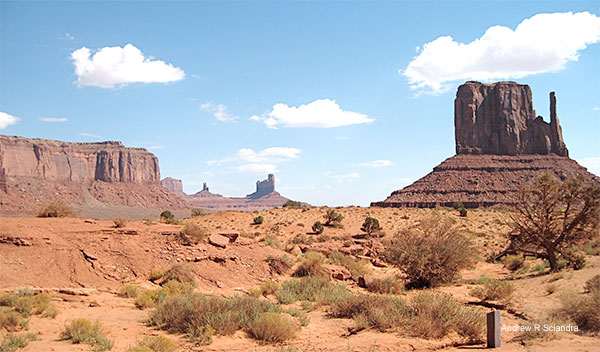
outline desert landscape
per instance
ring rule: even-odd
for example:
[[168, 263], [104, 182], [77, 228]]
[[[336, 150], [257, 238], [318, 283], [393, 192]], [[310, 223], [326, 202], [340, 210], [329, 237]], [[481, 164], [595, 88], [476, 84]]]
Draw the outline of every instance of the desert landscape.
[[598, 50], [600, 19], [596, 2], [586, 0], [577, 5], [526, 1], [509, 5], [465, 2], [158, 2], [4, 2], [0, 2], [0, 132], [0, 352], [181, 352], [186, 351], [361, 352], [498, 350], [503, 351], [600, 351], [600, 187], [598, 147]]

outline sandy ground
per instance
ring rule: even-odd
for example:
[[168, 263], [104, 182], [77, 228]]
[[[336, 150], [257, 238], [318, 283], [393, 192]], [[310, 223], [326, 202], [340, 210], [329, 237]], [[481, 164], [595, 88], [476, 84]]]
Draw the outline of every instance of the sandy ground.
[[[305, 211], [298, 209], [275, 209], [258, 212], [225, 212], [207, 215], [188, 220], [202, 225], [211, 233], [237, 232], [242, 236], [222, 250], [205, 242], [195, 246], [183, 246], [174, 237], [183, 225], [168, 225], [157, 222], [130, 222], [123, 228], [115, 228], [112, 221], [85, 219], [0, 218], [0, 292], [33, 286], [49, 293], [60, 312], [55, 319], [32, 316], [28, 331], [38, 334], [38, 340], [31, 343], [21, 351], [92, 351], [91, 347], [58, 340], [58, 336], [66, 323], [80, 316], [99, 321], [110, 331], [110, 338], [116, 342], [113, 351], [125, 351], [145, 336], [164, 335], [177, 342], [181, 351], [426, 351], [434, 350], [455, 351], [482, 349], [483, 345], [457, 345], [458, 338], [449, 336], [441, 340], [425, 340], [406, 337], [396, 332], [383, 333], [367, 329], [348, 337], [348, 328], [354, 326], [353, 320], [329, 318], [324, 307], [308, 313], [310, 321], [291, 342], [279, 346], [261, 345], [241, 331], [231, 336], [215, 336], [210, 346], [196, 347], [184, 338], [151, 328], [142, 323], [149, 311], [135, 308], [133, 299], [118, 297], [117, 292], [124, 283], [134, 283], [147, 288], [156, 287], [147, 279], [151, 270], [159, 268], [165, 269], [178, 262], [189, 262], [197, 278], [197, 291], [226, 296], [242, 294], [268, 280], [282, 281], [288, 278], [271, 272], [265, 260], [268, 255], [296, 255], [284, 251], [294, 248], [288, 241], [298, 234], [311, 237], [311, 225], [318, 220], [322, 221], [327, 208], [313, 208]], [[480, 260], [475, 267], [462, 273], [462, 278], [453, 284], [438, 289], [467, 304], [478, 301], [468, 293], [475, 285], [472, 281], [483, 275], [491, 278], [508, 279], [513, 275], [502, 265], [484, 261], [501, 251], [506, 244], [504, 236], [510, 229], [506, 211], [470, 210], [467, 218], [460, 218], [456, 210], [442, 209], [440, 213], [455, 218], [458, 226], [471, 235], [480, 251]], [[515, 296], [502, 311], [502, 324], [512, 325], [524, 323], [517, 315], [536, 320], [560, 305], [560, 294], [569, 291], [582, 292], [585, 281], [599, 273], [600, 258], [589, 256], [586, 268], [577, 271], [567, 270], [558, 274], [526, 275], [512, 281], [516, 288]], [[321, 250], [338, 249], [353, 235], [358, 234], [365, 215], [379, 218], [387, 237], [404, 228], [412, 226], [434, 210], [424, 209], [394, 209], [348, 207], [337, 209], [344, 217], [343, 228], [327, 228], [324, 233], [331, 238], [308, 246]], [[505, 332], [501, 351], [600, 351], [600, 338], [581, 334], [564, 333], [554, 340], [520, 340], [513, 332]], [[397, 273], [396, 269], [389, 267], [380, 268], [369, 264], [369, 269], [374, 276]], [[264, 224], [253, 226], [252, 219], [259, 215], [263, 216]], [[354, 291], [363, 291], [350, 279], [345, 282]], [[268, 235], [276, 245], [268, 246], [261, 240]], [[548, 293], [548, 285], [553, 285], [553, 293]], [[405, 298], [415, 293], [410, 291], [404, 294]], [[0, 330], [0, 338], [8, 332]], [[483, 312], [491, 309], [478, 306]]]

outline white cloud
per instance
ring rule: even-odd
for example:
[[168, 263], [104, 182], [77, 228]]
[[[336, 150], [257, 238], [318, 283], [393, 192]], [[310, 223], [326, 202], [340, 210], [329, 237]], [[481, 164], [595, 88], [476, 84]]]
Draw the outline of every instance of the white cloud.
[[524, 20], [513, 30], [507, 27], [498, 25], [488, 28], [482, 36], [469, 43], [459, 43], [450, 36], [443, 36], [423, 45], [422, 50], [400, 73], [407, 77], [412, 89], [428, 89], [435, 93], [440, 93], [452, 86], [449, 82], [461, 80], [479, 80], [486, 81], [502, 79], [514, 79], [541, 73], [561, 71], [568, 61], [578, 61], [580, 51], [588, 45], [600, 41], [600, 18], [587, 12], [571, 13], [573, 12], [538, 14]]
[[0, 130], [5, 128], [9, 126], [10, 125], [16, 124], [20, 119], [17, 117], [11, 115], [4, 112], [0, 112]]
[[78, 134], [85, 137], [88, 137], [98, 139], [102, 139], [103, 137], [101, 136], [86, 132], [82, 132]]
[[592, 109], [594, 111], [600, 111], [600, 107], [597, 106]]
[[207, 102], [201, 105], [201, 109], [207, 112], [212, 113], [214, 117], [218, 120], [222, 122], [232, 122], [238, 119], [239, 117], [231, 114], [227, 111], [227, 107], [222, 104], [214, 104], [210, 102]]
[[360, 113], [342, 110], [338, 104], [333, 100], [327, 99], [320, 99], [307, 104], [296, 107], [280, 103], [274, 105], [271, 111], [261, 116], [253, 115], [250, 119], [264, 123], [267, 127], [275, 129], [279, 127], [286, 127], [290, 128], [301, 127], [330, 128], [358, 124], [369, 123], [375, 121], [365, 115]]
[[163, 61], [146, 58], [140, 50], [131, 44], [127, 44], [123, 47], [103, 47], [93, 55], [90, 49], [83, 47], [72, 52], [71, 58], [75, 67], [75, 73], [78, 77], [76, 82], [77, 86], [94, 86], [104, 88], [111, 88], [137, 82], [146, 83], [158, 82], [165, 83], [182, 80], [185, 76], [184, 71]]
[[331, 176], [335, 181], [339, 183], [343, 183], [349, 181], [353, 181], [359, 178], [359, 174], [355, 172], [351, 173]]
[[577, 160], [577, 162], [588, 169], [588, 170], [596, 175], [600, 176], [600, 157], [588, 157]]
[[250, 164], [247, 164], [241, 165], [236, 168], [236, 170], [241, 172], [262, 173], [260, 174], [269, 173], [274, 173], [278, 171], [276, 165], [272, 164], [264, 163], [254, 163]]
[[375, 160], [375, 161], [360, 163], [356, 164], [356, 166], [367, 167], [376, 168], [387, 167], [395, 165], [395, 163], [389, 160]]
[[39, 120], [46, 122], [53, 123], [57, 123], [66, 122], [69, 120], [65, 117], [43, 117]]
[[238, 165], [233, 167], [234, 170], [242, 172], [263, 173], [272, 173], [277, 172], [277, 164], [298, 158], [301, 150], [297, 148], [285, 147], [272, 147], [257, 151], [252, 150], [254, 149], [244, 148], [239, 149], [234, 156], [218, 160], [210, 160], [206, 162], [210, 166], [219, 166], [225, 164], [231, 164]]
[[75, 37], [71, 34], [67, 32], [66, 34], [65, 32], [65, 38], [69, 40], [75, 40]]

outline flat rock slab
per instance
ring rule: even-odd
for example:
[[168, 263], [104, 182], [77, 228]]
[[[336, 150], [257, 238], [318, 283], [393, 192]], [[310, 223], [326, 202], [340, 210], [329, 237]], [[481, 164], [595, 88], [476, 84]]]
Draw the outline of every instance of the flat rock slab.
[[235, 242], [239, 236], [239, 233], [235, 233], [234, 232], [230, 233], [220, 233], [219, 235], [223, 236], [228, 238], [231, 243]]
[[209, 243], [217, 247], [224, 248], [226, 248], [227, 244], [231, 241], [230, 240], [229, 238], [218, 234], [211, 234], [209, 238]]

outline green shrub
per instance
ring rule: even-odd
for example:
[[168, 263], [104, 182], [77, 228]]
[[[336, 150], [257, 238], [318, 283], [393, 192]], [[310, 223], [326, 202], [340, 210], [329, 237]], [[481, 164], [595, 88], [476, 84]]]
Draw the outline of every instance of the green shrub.
[[328, 261], [331, 263], [337, 264], [345, 267], [351, 274], [352, 279], [357, 280], [361, 276], [365, 275], [368, 271], [364, 261], [360, 260], [356, 260], [339, 252], [334, 252], [329, 255]]
[[195, 279], [194, 281], [195, 276], [193, 273], [191, 266], [185, 263], [176, 263], [170, 268], [162, 275], [160, 285], [163, 285], [171, 280], [175, 280], [184, 283], [195, 284]]
[[177, 343], [165, 337], [161, 336], [150, 336], [145, 338], [137, 344], [140, 346], [146, 347], [155, 352], [172, 352], [176, 351], [178, 347], [179, 347]]
[[368, 284], [367, 289], [368, 291], [381, 294], [401, 294], [404, 289], [404, 285], [402, 281], [398, 279], [394, 276], [388, 276], [384, 278], [375, 278]]
[[433, 287], [450, 282], [456, 278], [461, 270], [468, 268], [475, 263], [476, 251], [469, 238], [454, 225], [454, 221], [450, 218], [435, 213], [421, 220], [417, 227], [403, 230], [397, 233], [387, 246], [384, 255], [385, 260], [404, 271], [409, 281], [408, 287], [414, 288], [425, 287]]
[[515, 271], [521, 268], [523, 265], [525, 259], [523, 256], [519, 255], [507, 255], [502, 258], [502, 262], [507, 269], [511, 271]]
[[484, 301], [490, 300], [507, 301], [511, 298], [515, 290], [514, 286], [510, 282], [493, 279], [490, 279], [483, 283], [483, 287], [477, 287], [471, 290], [470, 294]]
[[177, 236], [178, 241], [184, 245], [189, 246], [196, 245], [204, 240], [208, 235], [208, 231], [203, 227], [195, 223], [191, 222], [186, 222], [183, 227], [180, 231]]
[[300, 262], [297, 267], [292, 276], [317, 276], [328, 277], [328, 273], [323, 266], [323, 264], [325, 257], [321, 253], [309, 251], [303, 254], [301, 258]]
[[0, 306], [6, 306], [11, 307], [14, 303], [17, 297], [15, 294], [11, 293], [2, 293], [4, 294], [0, 294]]
[[174, 215], [171, 211], [167, 210], [164, 210], [160, 215], [160, 221], [167, 224], [177, 224], [177, 222]]
[[361, 227], [361, 231], [365, 232], [369, 236], [380, 231], [382, 228], [380, 225], [379, 220], [375, 218], [371, 217], [366, 217]]
[[289, 304], [300, 300], [311, 301], [315, 301], [320, 293], [324, 291], [329, 291], [333, 288], [333, 284], [326, 278], [315, 276], [309, 276], [299, 279], [294, 279], [283, 282], [276, 293], [276, 297], [279, 302], [283, 304]]
[[149, 281], [153, 282], [157, 281], [163, 277], [164, 273], [165, 272], [161, 269], [154, 269], [150, 272], [149, 277]]
[[139, 309], [144, 309], [148, 308], [153, 307], [157, 304], [160, 298], [163, 297], [160, 290], [146, 290], [137, 296], [135, 302], [135, 306]]
[[263, 216], [258, 216], [253, 219], [253, 224], [255, 225], [259, 225], [263, 223], [264, 221], [264, 220]]
[[459, 216], [462, 217], [467, 217], [468, 213], [466, 208], [462, 208], [460, 209], [459, 210]]
[[299, 209], [303, 208], [302, 203], [297, 201], [289, 200], [282, 206], [285, 208]]
[[249, 331], [251, 336], [266, 343], [280, 343], [293, 338], [299, 329], [296, 324], [279, 313], [273, 312], [267, 312], [262, 314], [251, 323]]
[[362, 294], [356, 295], [349, 295], [339, 301], [332, 306], [330, 314], [336, 318], [354, 318], [362, 328], [370, 327], [382, 331], [398, 326], [404, 319], [406, 305], [404, 301], [400, 298], [392, 296], [386, 296]]
[[37, 213], [37, 217], [45, 218], [54, 217], [72, 217], [76, 215], [72, 207], [60, 200], [56, 200], [46, 204], [39, 209]]
[[37, 335], [33, 334], [16, 335], [9, 333], [4, 337], [0, 346], [0, 352], [12, 352], [16, 351], [21, 348], [26, 347], [30, 341], [34, 341], [37, 339]]
[[319, 221], [317, 221], [312, 225], [312, 229], [315, 234], [319, 234], [323, 233], [324, 229], [324, 228], [323, 224]]
[[138, 295], [140, 291], [140, 287], [137, 286], [132, 284], [127, 284], [123, 286], [122, 287], [118, 295], [121, 297], [130, 298], [136, 298]]
[[197, 217], [206, 215], [206, 211], [205, 213], [204, 209], [199, 208], [195, 208], [191, 210], [191, 217]]
[[28, 324], [28, 321], [21, 316], [18, 312], [12, 310], [8, 310], [2, 309], [4, 310], [0, 310], [0, 329], [4, 328], [8, 331], [16, 331], [24, 327]]
[[333, 209], [329, 209], [324, 216], [325, 220], [324, 226], [328, 226], [337, 227], [342, 227], [341, 223], [344, 218], [344, 216]]
[[104, 351], [111, 350], [114, 344], [114, 342], [108, 339], [107, 334], [100, 322], [97, 321], [93, 323], [89, 320], [84, 318], [79, 318], [73, 320], [70, 324], [66, 324], [64, 329], [60, 334], [59, 338], [62, 340], [70, 340], [75, 344], [84, 343], [92, 345], [95, 351]]
[[127, 221], [125, 218], [121, 217], [117, 217], [113, 219], [115, 229], [116, 228], [122, 228], [126, 226], [127, 222]]
[[187, 335], [189, 339], [193, 341], [197, 345], [201, 346], [206, 345], [210, 345], [212, 342], [212, 337], [216, 331], [209, 325], [207, 324], [202, 326], [194, 326], [190, 327]]
[[126, 351], [128, 352], [154, 352], [153, 350], [148, 347], [139, 345], [132, 347], [131, 347]]

